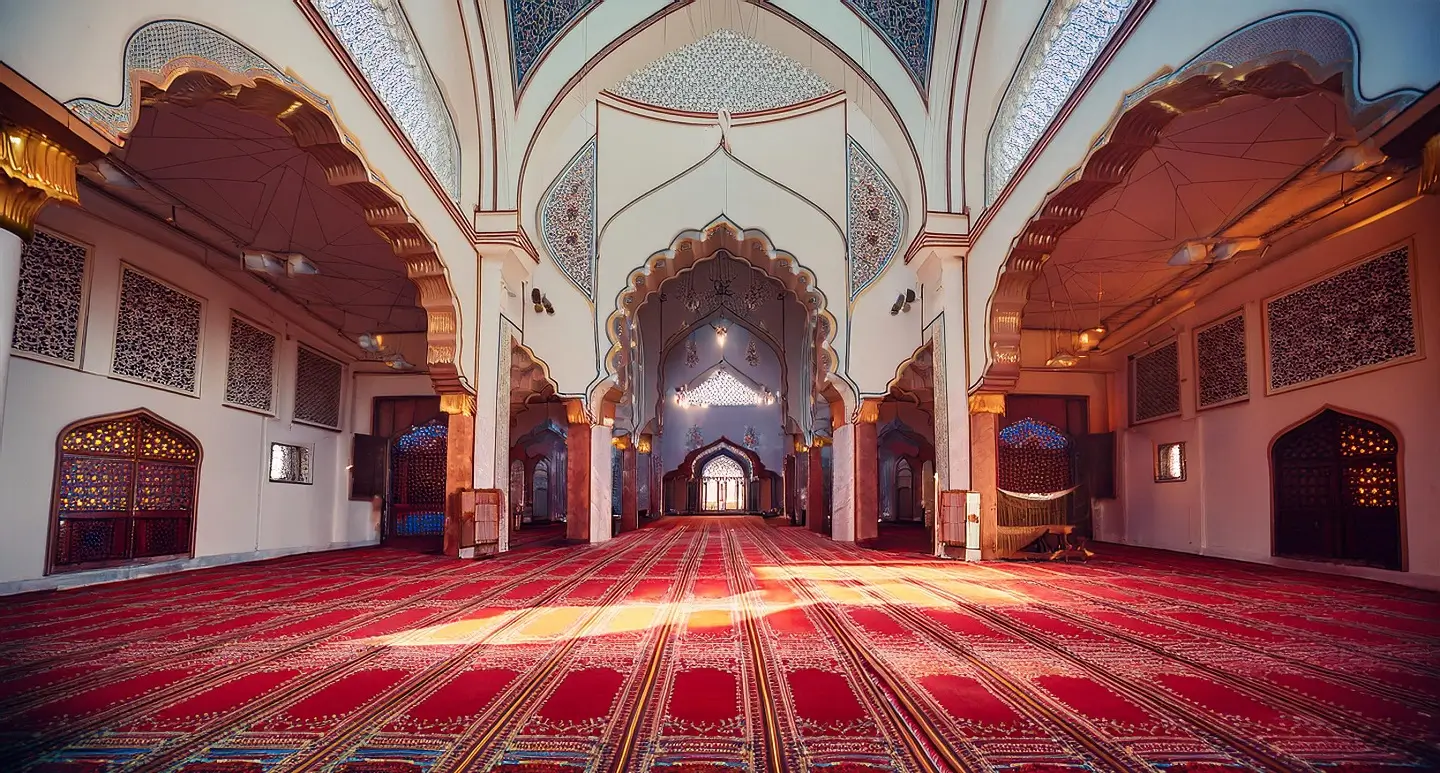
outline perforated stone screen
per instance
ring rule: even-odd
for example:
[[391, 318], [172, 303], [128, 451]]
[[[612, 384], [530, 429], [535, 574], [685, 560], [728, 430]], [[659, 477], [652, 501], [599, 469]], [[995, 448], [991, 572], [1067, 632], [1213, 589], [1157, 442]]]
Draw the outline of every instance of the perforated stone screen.
[[1136, 423], [1177, 415], [1180, 411], [1178, 360], [1178, 342], [1172, 341], [1132, 359], [1132, 417]]
[[85, 246], [43, 231], [37, 231], [33, 240], [23, 248], [12, 347], [15, 351], [73, 364], [78, 360], [88, 252]]
[[294, 417], [296, 421], [338, 429], [343, 366], [338, 362], [303, 345], [297, 349], [297, 361]]
[[123, 267], [112, 366], [113, 374], [192, 394], [199, 394], [198, 363], [202, 304], [200, 300], [128, 267]]
[[237, 317], [232, 317], [230, 327], [225, 401], [233, 405], [245, 407], [269, 413], [273, 412], [274, 370], [276, 336]]
[[1239, 313], [1197, 331], [1195, 337], [1197, 365], [1198, 397], [1197, 405], [1201, 408], [1214, 407], [1247, 398], [1249, 393], [1247, 368], [1246, 329], [1244, 314]]

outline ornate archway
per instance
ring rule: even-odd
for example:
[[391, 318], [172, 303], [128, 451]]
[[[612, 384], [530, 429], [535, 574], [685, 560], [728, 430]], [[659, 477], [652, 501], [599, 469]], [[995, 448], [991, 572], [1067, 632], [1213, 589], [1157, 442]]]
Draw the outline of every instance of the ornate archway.
[[[707, 511], [742, 512], [759, 512], [779, 507], [780, 487], [779, 475], [767, 469], [757, 453], [722, 436], [718, 440], [689, 452], [677, 467], [664, 475], [665, 511], [676, 513], [695, 513]], [[732, 481], [738, 479], [743, 481], [743, 496], [737, 491], [732, 501], [736, 507], [705, 508], [705, 473], [715, 463], [721, 465], [715, 470], [727, 474], [719, 476]]]
[[195, 515], [202, 446], [194, 436], [144, 408], [133, 411], [85, 419], [67, 426], [58, 436], [56, 472], [46, 563], [46, 574], [194, 556]]
[[[1178, 119], [1247, 95], [1273, 101], [1325, 91], [1339, 96], [1360, 141], [1366, 139], [1402, 108], [1421, 96], [1416, 90], [1402, 90], [1368, 100], [1359, 89], [1359, 53], [1354, 32], [1336, 16], [1316, 11], [1297, 11], [1272, 16], [1221, 39], [1173, 73], [1165, 74], [1126, 95], [1106, 130], [1081, 163], [1045, 200], [1014, 241], [1000, 268], [988, 308], [987, 361], [977, 387], [984, 391], [1006, 391], [1019, 379], [1022, 319], [1032, 288], [1063, 235], [1087, 216], [1087, 212], [1108, 192], [1125, 183], [1138, 160], [1162, 139], [1162, 132]], [[1124, 341], [1125, 333], [1110, 329], [1107, 340]], [[1125, 327], [1143, 331], [1144, 326], [1128, 322]]]
[[431, 239], [409, 213], [401, 198], [382, 183], [353, 141], [341, 129], [330, 103], [292, 76], [283, 73], [246, 46], [209, 27], [181, 20], [160, 20], [141, 27], [128, 40], [124, 56], [125, 79], [121, 101], [110, 105], [91, 98], [68, 101], [67, 108], [121, 147], [138, 123], [143, 106], [162, 104], [194, 106], [215, 100], [275, 120], [322, 169], [331, 187], [360, 207], [366, 223], [389, 245], [415, 287], [418, 305], [426, 311], [427, 367], [438, 394], [473, 394], [457, 366], [459, 305], [451, 289], [448, 272]]

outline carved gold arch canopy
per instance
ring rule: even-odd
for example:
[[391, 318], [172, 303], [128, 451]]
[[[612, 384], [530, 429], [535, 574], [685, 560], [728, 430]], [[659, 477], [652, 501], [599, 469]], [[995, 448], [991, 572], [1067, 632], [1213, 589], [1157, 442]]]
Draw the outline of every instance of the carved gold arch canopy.
[[130, 109], [123, 125], [101, 120], [92, 100], [69, 102], [71, 110], [121, 145], [138, 121], [142, 106], [166, 104], [188, 107], [215, 100], [274, 119], [323, 169], [328, 184], [359, 206], [367, 224], [390, 245], [417, 291], [417, 301], [427, 314], [427, 366], [436, 391], [442, 395], [470, 392], [460, 376], [457, 363], [458, 309], [444, 265], [431, 240], [409, 214], [399, 196], [380, 183], [323, 101], [299, 85], [253, 69], [242, 75], [197, 57], [182, 57], [160, 70], [131, 70], [125, 100]]
[[767, 235], [756, 229], [744, 229], [722, 218], [699, 231], [689, 230], [681, 232], [672, 242], [669, 248], [652, 254], [644, 264], [630, 273], [626, 287], [619, 293], [616, 310], [606, 320], [605, 329], [610, 345], [605, 360], [610, 374], [623, 373], [626, 364], [629, 323], [650, 294], [657, 292], [665, 281], [722, 252], [749, 263], [780, 283], [785, 290], [793, 292], [805, 309], [810, 320], [828, 334], [817, 337], [817, 361], [823, 364], [840, 362], [832, 346], [837, 324], [827, 308], [825, 295], [819, 288], [814, 274], [801, 266], [793, 254], [776, 249]]
[[[1020, 345], [1023, 310], [1028, 301], [1030, 288], [1061, 236], [1085, 217], [1089, 208], [1105, 193], [1125, 181], [1134, 163], [1160, 140], [1161, 134], [1175, 119], [1247, 94], [1275, 100], [1320, 92], [1340, 95], [1360, 137], [1372, 132], [1418, 96], [1418, 92], [1398, 91], [1374, 100], [1363, 99], [1358, 90], [1358, 53], [1353, 33], [1336, 17], [1309, 11], [1278, 15], [1230, 35], [1172, 74], [1161, 76], [1126, 96], [1112, 122], [1081, 165], [1052, 192], [1016, 238], [1002, 266], [989, 304], [989, 362], [977, 388], [985, 391], [1005, 391], [1013, 388], [1020, 372]], [[1274, 51], [1276, 41], [1286, 44], [1286, 50]]]

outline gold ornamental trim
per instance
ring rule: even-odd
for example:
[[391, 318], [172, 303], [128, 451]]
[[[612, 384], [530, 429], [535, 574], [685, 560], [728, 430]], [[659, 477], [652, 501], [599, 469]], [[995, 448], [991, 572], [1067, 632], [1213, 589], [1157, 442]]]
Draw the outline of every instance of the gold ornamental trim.
[[0, 122], [0, 227], [17, 234], [27, 242], [33, 237], [35, 220], [42, 207], [51, 200], [78, 204], [76, 169], [78, 162], [76, 156], [41, 134], [18, 124]]
[[1005, 395], [1001, 393], [980, 393], [969, 396], [968, 401], [970, 414], [992, 414], [1005, 415]]
[[462, 415], [471, 416], [475, 415], [476, 401], [474, 395], [463, 393], [444, 393], [440, 395], [440, 405], [442, 412], [451, 415]]

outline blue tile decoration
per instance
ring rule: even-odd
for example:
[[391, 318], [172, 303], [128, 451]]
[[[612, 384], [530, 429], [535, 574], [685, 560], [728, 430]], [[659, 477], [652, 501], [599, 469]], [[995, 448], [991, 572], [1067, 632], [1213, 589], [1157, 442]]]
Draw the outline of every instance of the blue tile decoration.
[[889, 45], [924, 93], [928, 88], [935, 24], [936, 0], [845, 0]]
[[535, 64], [539, 61], [543, 54], [573, 20], [597, 4], [599, 0], [507, 0], [506, 4], [514, 78], [517, 92], [522, 87]]

